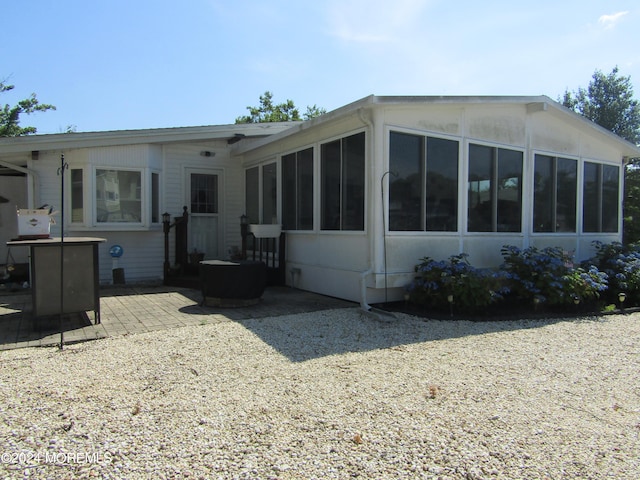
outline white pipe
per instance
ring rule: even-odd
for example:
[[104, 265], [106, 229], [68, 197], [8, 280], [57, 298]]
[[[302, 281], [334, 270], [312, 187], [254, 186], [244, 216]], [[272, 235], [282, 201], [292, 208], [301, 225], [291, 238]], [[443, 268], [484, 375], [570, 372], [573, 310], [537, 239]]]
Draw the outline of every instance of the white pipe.
[[360, 274], [360, 308], [366, 311], [369, 311], [373, 308], [366, 302], [366, 277], [373, 272], [373, 268], [369, 268], [369, 269], [365, 271]]

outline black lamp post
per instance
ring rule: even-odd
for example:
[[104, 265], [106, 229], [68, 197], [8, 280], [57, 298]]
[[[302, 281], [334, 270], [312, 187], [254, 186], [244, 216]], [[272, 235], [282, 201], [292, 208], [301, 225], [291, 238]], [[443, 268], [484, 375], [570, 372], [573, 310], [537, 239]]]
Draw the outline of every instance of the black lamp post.
[[164, 235], [164, 266], [163, 270], [164, 274], [164, 282], [166, 283], [169, 272], [170, 265], [169, 260], [169, 232], [171, 227], [170, 223], [171, 219], [170, 213], [166, 212], [162, 214], [163, 229]]

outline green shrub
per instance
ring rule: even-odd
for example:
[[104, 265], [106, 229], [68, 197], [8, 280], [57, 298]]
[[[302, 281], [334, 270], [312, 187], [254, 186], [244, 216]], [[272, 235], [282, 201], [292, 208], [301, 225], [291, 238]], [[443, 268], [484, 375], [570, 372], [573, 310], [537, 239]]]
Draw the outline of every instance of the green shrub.
[[475, 313], [481, 312], [488, 306], [500, 300], [504, 293], [499, 272], [493, 270], [474, 268], [467, 260], [468, 255], [463, 253], [449, 257], [448, 261], [436, 261], [426, 256], [415, 268], [416, 277], [406, 288], [411, 302], [420, 305], [440, 310], [455, 308], [456, 312]]
[[618, 303], [618, 294], [624, 292], [627, 299], [625, 303], [628, 305], [640, 305], [640, 244], [634, 244], [624, 245], [618, 242], [614, 242], [607, 244], [597, 241], [593, 243], [597, 253], [590, 259], [584, 262], [583, 265], [593, 265], [607, 274], [609, 281], [609, 287], [604, 296], [606, 300], [612, 303]]
[[504, 261], [501, 267], [512, 295], [518, 300], [535, 304], [545, 304], [551, 306], [564, 306], [596, 299], [607, 287], [607, 275], [593, 265], [586, 268], [574, 266], [572, 255], [558, 247], [548, 247], [540, 250], [533, 246], [523, 250], [513, 246], [504, 246], [501, 250]]

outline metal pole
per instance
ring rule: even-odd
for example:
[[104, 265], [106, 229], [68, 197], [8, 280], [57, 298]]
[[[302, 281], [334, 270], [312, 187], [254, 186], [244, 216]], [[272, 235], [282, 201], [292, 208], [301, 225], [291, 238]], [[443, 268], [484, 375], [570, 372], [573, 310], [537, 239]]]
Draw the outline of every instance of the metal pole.
[[61, 207], [60, 246], [60, 323], [60, 343], [59, 347], [61, 351], [64, 347], [64, 326], [63, 322], [64, 316], [64, 213], [65, 209], [64, 204], [64, 172], [68, 165], [64, 160], [64, 155], [62, 152], [61, 157], [61, 165], [57, 172], [61, 178]]

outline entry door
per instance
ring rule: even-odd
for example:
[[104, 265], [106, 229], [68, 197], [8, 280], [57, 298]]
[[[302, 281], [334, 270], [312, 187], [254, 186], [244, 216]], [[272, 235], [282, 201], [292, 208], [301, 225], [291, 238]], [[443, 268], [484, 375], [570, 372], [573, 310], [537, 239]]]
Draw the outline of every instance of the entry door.
[[220, 217], [222, 196], [221, 194], [222, 178], [221, 172], [209, 170], [187, 170], [187, 191], [189, 196], [188, 201], [190, 205], [189, 230], [188, 235], [189, 253], [196, 251], [204, 254], [204, 259], [215, 259], [220, 258], [222, 225]]

